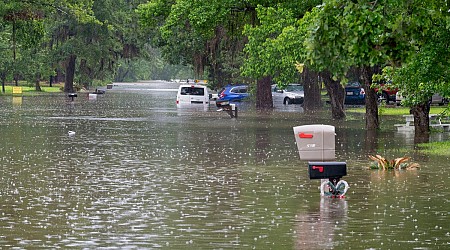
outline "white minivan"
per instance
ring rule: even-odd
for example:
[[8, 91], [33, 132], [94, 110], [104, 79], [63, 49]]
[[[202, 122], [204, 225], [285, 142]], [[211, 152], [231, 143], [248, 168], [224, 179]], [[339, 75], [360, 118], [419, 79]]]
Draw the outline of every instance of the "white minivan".
[[177, 96], [176, 103], [178, 107], [182, 105], [191, 104], [201, 104], [205, 105], [210, 103], [210, 99], [212, 98], [212, 95], [208, 89], [207, 86], [201, 85], [180, 85], [178, 91]]

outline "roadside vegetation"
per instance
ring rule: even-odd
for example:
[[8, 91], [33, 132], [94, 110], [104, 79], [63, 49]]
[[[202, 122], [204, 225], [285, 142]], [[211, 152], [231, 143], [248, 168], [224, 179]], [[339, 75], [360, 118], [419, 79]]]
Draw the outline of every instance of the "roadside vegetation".
[[296, 82], [302, 83], [305, 88], [304, 110], [322, 109], [321, 89], [326, 89], [330, 105], [331, 119], [344, 120], [348, 110], [344, 106], [345, 91], [343, 87], [349, 80], [361, 82], [365, 92], [365, 128], [372, 131], [381, 128], [379, 115], [385, 115], [388, 109], [377, 105], [379, 90], [385, 82], [401, 90], [405, 105], [414, 117], [415, 133], [426, 136], [430, 130], [428, 121], [430, 110], [428, 101], [435, 92], [450, 98], [450, 24], [448, 2], [443, 0], [401, 1], [293, 0], [268, 1], [264, 0], [217, 0], [213, 1], [183, 0], [172, 1], [152, 0], [91, 0], [79, 1], [63, 0], [0, 0], [0, 78], [3, 93], [6, 85], [18, 85], [19, 80], [26, 81], [34, 86], [36, 91], [45, 91], [40, 82], [63, 82], [63, 92], [74, 92], [81, 87], [87, 89], [115, 81], [182, 78], [207, 79], [213, 89], [218, 89], [231, 83], [249, 83], [255, 90], [254, 106], [260, 110], [273, 108], [271, 85], [275, 83], [281, 86]]
[[450, 157], [450, 141], [444, 141], [440, 142], [436, 142], [424, 143], [418, 144], [418, 146], [421, 150], [423, 152], [427, 154], [441, 156], [446, 157]]
[[[41, 85], [41, 90], [37, 91], [34, 86], [23, 86], [19, 85], [22, 89], [22, 95], [25, 96], [35, 95], [39, 95], [47, 93], [55, 93], [62, 92], [63, 85], [61, 83], [59, 84], [53, 84], [52, 87], [51, 87], [46, 84]], [[6, 85], [5, 88], [5, 92], [0, 92], [0, 96], [8, 96], [13, 95], [13, 87], [15, 86]]]
[[319, 86], [323, 84], [328, 93], [332, 119], [345, 119], [346, 113], [343, 103], [344, 94], [343, 85], [349, 80], [359, 80], [366, 90], [365, 127], [372, 130], [380, 128], [376, 88], [380, 89], [382, 83], [388, 83], [404, 91], [405, 103], [411, 110], [417, 125], [417, 133], [425, 134], [429, 132], [428, 119], [429, 109], [428, 100], [435, 92], [450, 97], [450, 68], [448, 7], [445, 1], [347, 1], [343, 0], [309, 1], [238, 1], [220, 0], [208, 3], [208, 7], [195, 0], [171, 1], [152, 0], [138, 7], [141, 26], [156, 30], [152, 34], [165, 57], [191, 64], [199, 76], [206, 72], [210, 80], [219, 86], [231, 82], [247, 81], [257, 89], [255, 103], [257, 109], [271, 108], [270, 85], [274, 82], [281, 86], [298, 81], [305, 85], [305, 110], [322, 108]]
[[[379, 115], [409, 115], [410, 113], [410, 108], [406, 107], [384, 107], [380, 113], [382, 113]], [[447, 107], [435, 106], [431, 106], [430, 109], [430, 114], [445, 114], [449, 111]], [[363, 107], [348, 107], [346, 110], [347, 113], [365, 113], [365, 108]]]

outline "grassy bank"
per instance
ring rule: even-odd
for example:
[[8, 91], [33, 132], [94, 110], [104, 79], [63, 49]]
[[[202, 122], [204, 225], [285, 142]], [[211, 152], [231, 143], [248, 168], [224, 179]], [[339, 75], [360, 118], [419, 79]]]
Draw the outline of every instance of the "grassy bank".
[[[397, 107], [393, 106], [395, 107], [379, 107], [379, 114], [382, 115], [406, 115], [410, 114], [410, 109], [406, 107]], [[447, 108], [446, 106], [431, 106], [430, 110], [430, 114], [440, 114], [444, 112]], [[362, 107], [358, 107], [352, 108], [354, 107], [348, 108], [347, 107], [346, 112], [351, 113], [365, 113], [366, 111], [364, 106], [360, 106]]]
[[[25, 96], [29, 96], [42, 94], [49, 93], [54, 93], [61, 92], [62, 84], [53, 84], [52, 87], [48, 86], [41, 86], [41, 91], [36, 91], [34, 86], [18, 86], [22, 88], [22, 95]], [[0, 95], [6, 96], [10, 96], [13, 95], [13, 87], [16, 87], [14, 86], [8, 85], [6, 87], [5, 85], [5, 90], [4, 94], [0, 86]]]
[[420, 150], [428, 154], [436, 155], [441, 156], [445, 156], [449, 157], [450, 155], [450, 149], [449, 151], [450, 145], [450, 141], [444, 141], [440, 142], [434, 142], [419, 144], [418, 146], [422, 149]]

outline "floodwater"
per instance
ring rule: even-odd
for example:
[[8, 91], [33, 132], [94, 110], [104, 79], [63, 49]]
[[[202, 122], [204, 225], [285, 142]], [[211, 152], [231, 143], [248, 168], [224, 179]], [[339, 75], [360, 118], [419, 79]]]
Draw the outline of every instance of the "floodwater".
[[[423, 154], [413, 146], [413, 134], [395, 132], [394, 124], [402, 121], [382, 116], [383, 129], [375, 136], [364, 131], [363, 115], [350, 115], [346, 121], [330, 121], [329, 110], [312, 114], [302, 112], [298, 106], [280, 107], [269, 113], [257, 113], [250, 105], [240, 104], [238, 119], [232, 119], [224, 112], [218, 112], [215, 107], [177, 109], [175, 102], [177, 83], [149, 82], [144, 84], [117, 84], [95, 100], [89, 100], [86, 94], [80, 94], [72, 101], [62, 94], [36, 97], [0, 97], [0, 248], [19, 249], [45, 248], [168, 249], [450, 249], [449, 189], [450, 159]], [[299, 160], [292, 127], [307, 124], [327, 124], [336, 126], [336, 161], [347, 161], [348, 175], [344, 178], [351, 186], [345, 199], [320, 198], [318, 180], [308, 180], [307, 162]], [[390, 158], [408, 156], [421, 165], [419, 171], [385, 172], [366, 169], [370, 164], [367, 155], [376, 153]], [[431, 134], [431, 141], [450, 139], [449, 132]], [[75, 136], [69, 136], [68, 131], [75, 131]]]

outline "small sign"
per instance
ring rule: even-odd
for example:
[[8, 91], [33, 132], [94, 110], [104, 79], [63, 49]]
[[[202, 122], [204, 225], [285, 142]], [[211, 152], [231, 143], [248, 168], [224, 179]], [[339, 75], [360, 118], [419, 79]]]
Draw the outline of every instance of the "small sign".
[[24, 93], [22, 91], [22, 87], [18, 86], [13, 86], [12, 93], [15, 94], [20, 94]]

